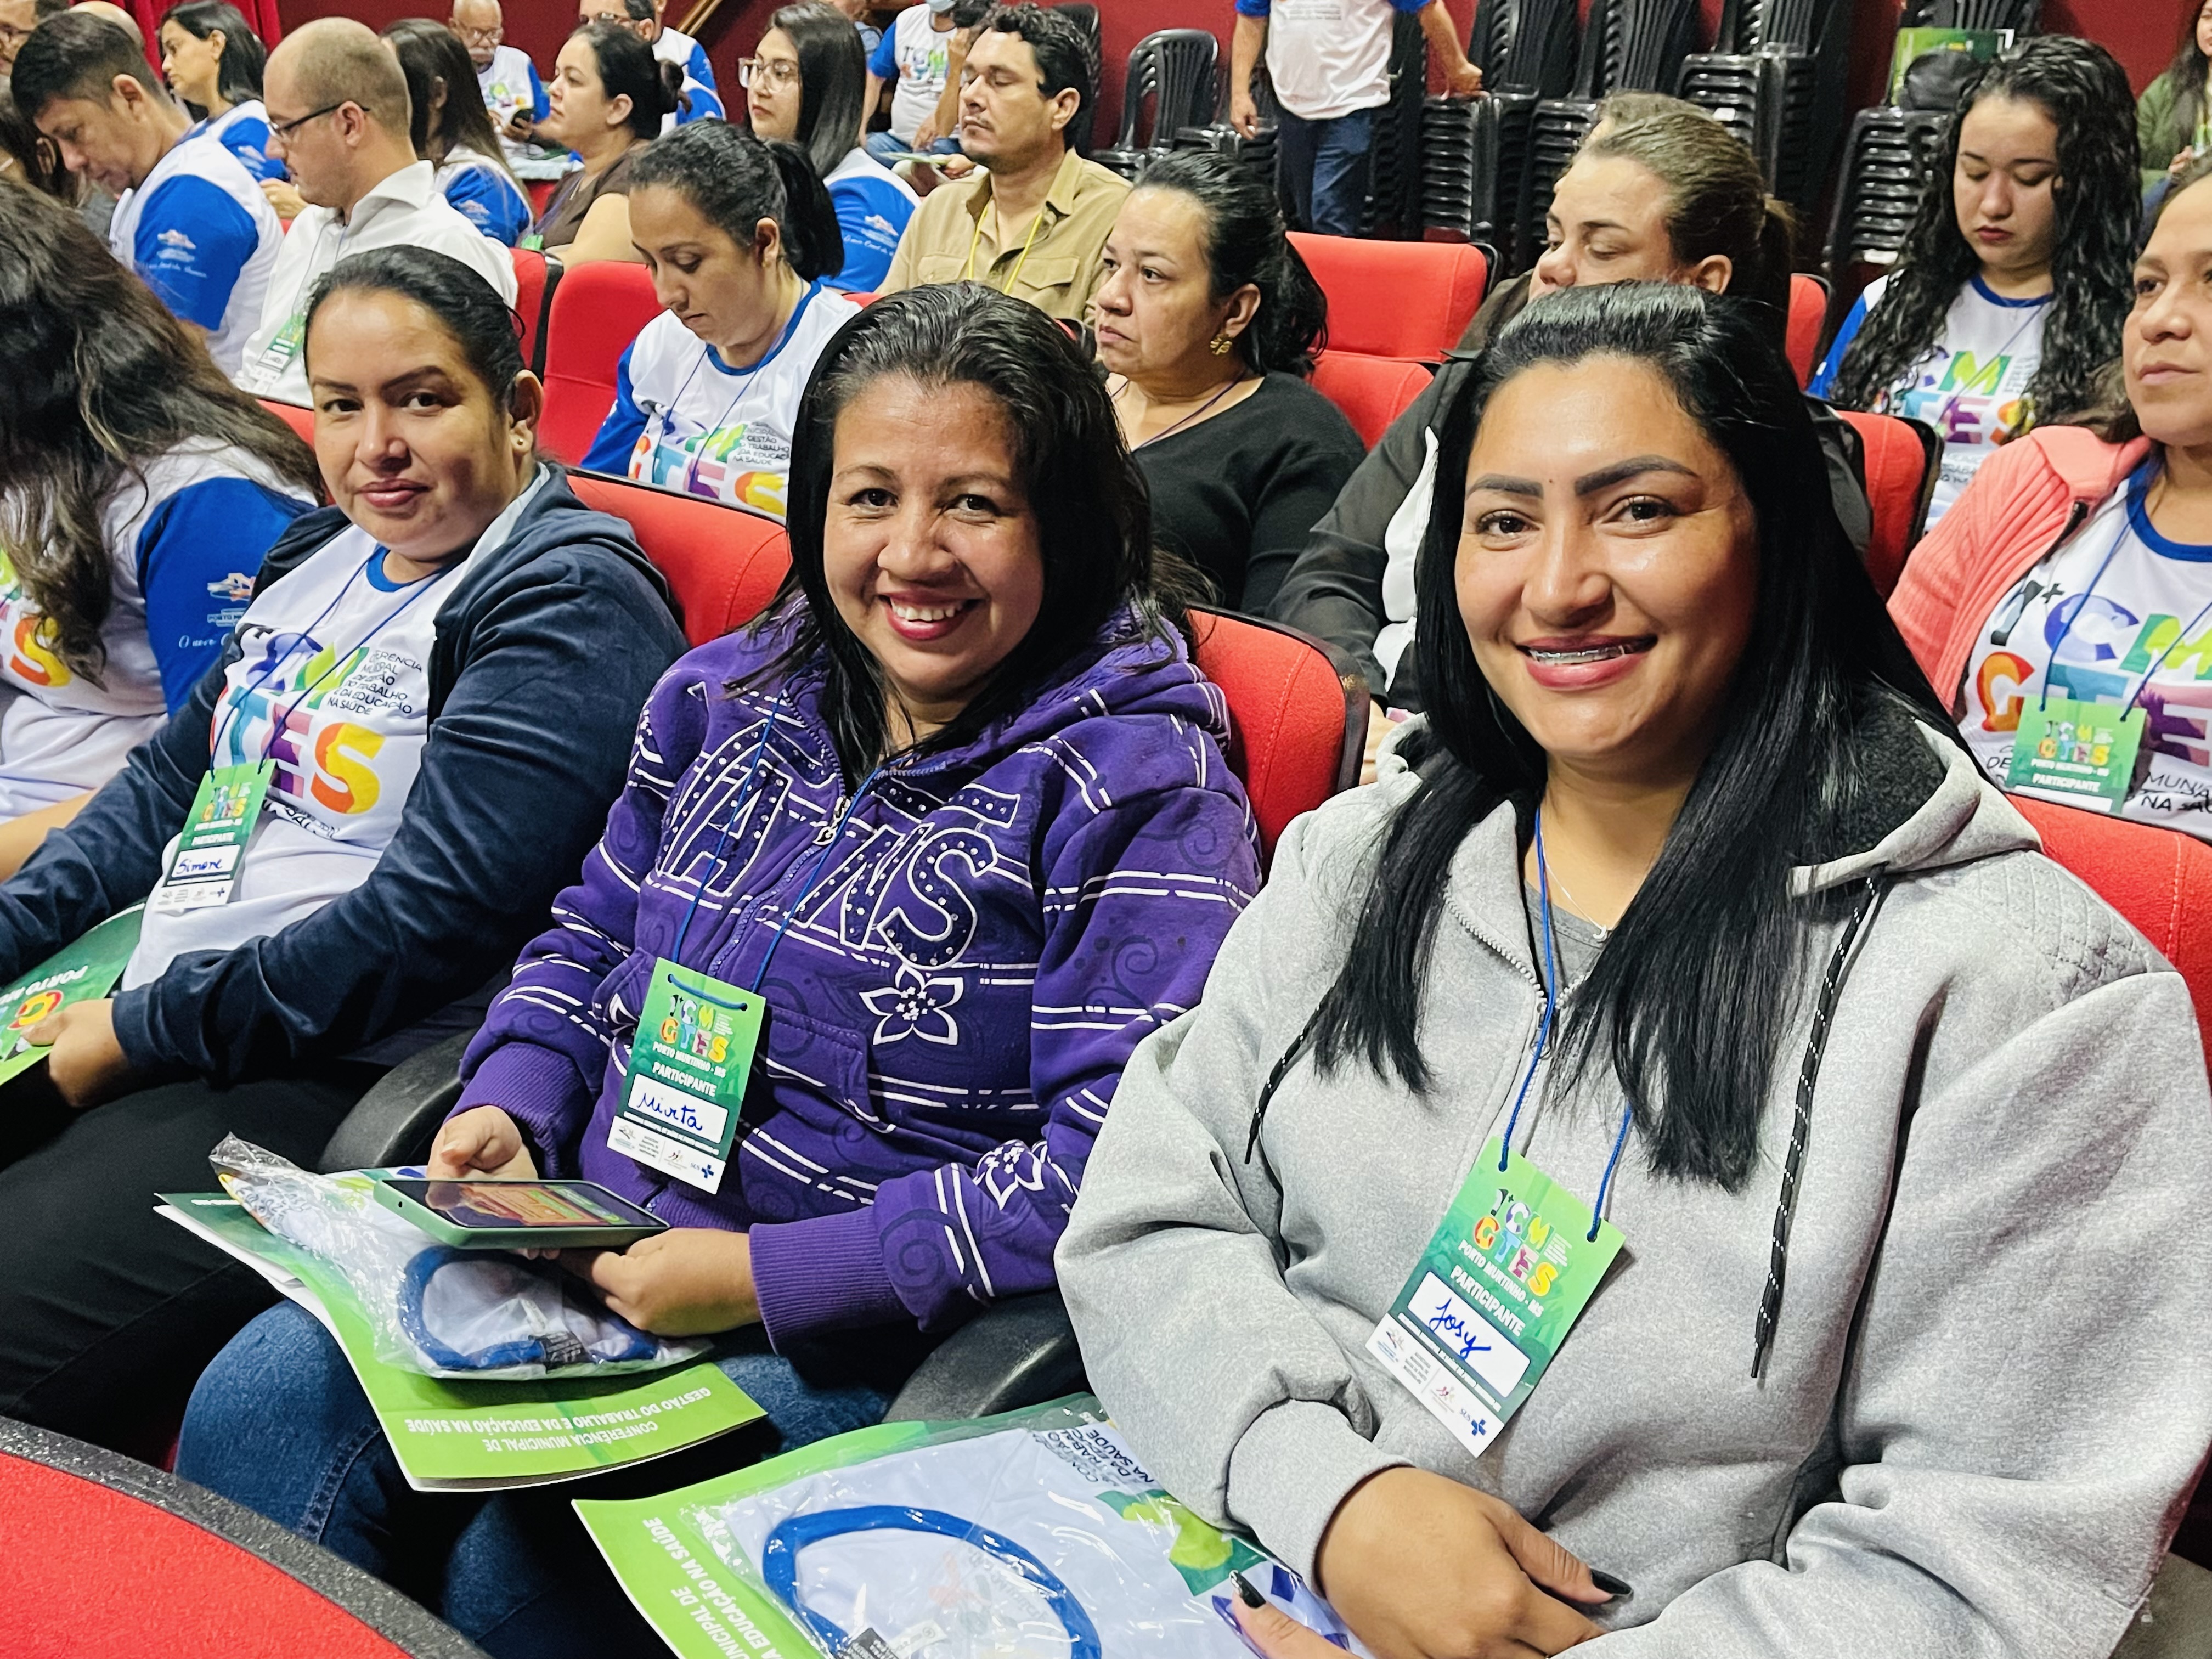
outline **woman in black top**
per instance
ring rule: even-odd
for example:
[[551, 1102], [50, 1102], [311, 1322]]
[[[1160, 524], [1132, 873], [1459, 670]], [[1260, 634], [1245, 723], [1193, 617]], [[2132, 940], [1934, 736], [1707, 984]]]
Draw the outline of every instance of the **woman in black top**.
[[1123, 206], [1102, 254], [1105, 278], [1097, 295], [1097, 339], [1121, 430], [1151, 487], [1156, 540], [1207, 574], [1224, 606], [1261, 614], [1311, 530], [1362, 459], [1364, 448], [1343, 414], [1304, 380], [1325, 332], [1326, 300], [1285, 234], [1274, 191], [1241, 167], [1213, 155], [1191, 152], [1156, 163]]

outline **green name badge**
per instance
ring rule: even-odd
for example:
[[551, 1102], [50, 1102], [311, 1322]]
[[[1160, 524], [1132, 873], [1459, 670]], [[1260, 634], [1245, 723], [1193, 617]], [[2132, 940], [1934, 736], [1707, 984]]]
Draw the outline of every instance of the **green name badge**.
[[148, 901], [148, 908], [159, 914], [185, 911], [228, 903], [234, 890], [244, 851], [258, 822], [275, 767], [271, 761], [216, 768], [204, 775], [168, 868]]
[[306, 323], [304, 313], [296, 313], [287, 319], [263, 349], [258, 366], [264, 371], [273, 374], [282, 374], [301, 352]]
[[657, 960], [633, 1045], [621, 1105], [608, 1133], [611, 1149], [708, 1193], [717, 1192], [724, 1176], [766, 1010], [765, 998], [664, 959]]
[[1489, 1139], [1395, 1302], [1368, 1341], [1368, 1351], [1474, 1455], [1479, 1456], [1534, 1390], [1621, 1248], [1623, 1237], [1610, 1223], [1599, 1221], [1593, 1237], [1591, 1208], [1516, 1153], [1499, 1170], [1500, 1141]]
[[2045, 702], [2028, 701], [2022, 708], [2005, 787], [2055, 796], [2093, 810], [2118, 811], [2131, 786], [2145, 726], [2145, 711], [2138, 706], [2122, 710], [2111, 705], [2053, 696]]

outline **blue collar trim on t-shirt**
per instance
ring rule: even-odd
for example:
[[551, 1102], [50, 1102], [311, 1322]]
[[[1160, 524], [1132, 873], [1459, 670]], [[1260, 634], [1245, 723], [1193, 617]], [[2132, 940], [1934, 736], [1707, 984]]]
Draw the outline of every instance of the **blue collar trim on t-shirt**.
[[824, 282], [818, 278], [811, 283], [776, 341], [769, 351], [755, 362], [742, 368], [733, 368], [721, 357], [718, 349], [709, 343], [706, 348], [708, 359], [717, 371], [725, 375], [745, 374], [755, 377], [771, 364], [795, 334], [808, 307], [824, 286]]
[[1970, 277], [1970, 285], [1981, 298], [1997, 307], [2012, 309], [2033, 308], [2050, 304], [2055, 296], [2055, 292], [2039, 296], [2010, 298], [1998, 295], [1987, 285], [1980, 274], [1978, 272]]
[[390, 556], [389, 550], [380, 548], [376, 557], [365, 567], [365, 574], [371, 586], [380, 592], [396, 592], [430, 579], [441, 572], [433, 572], [409, 581], [397, 580], [389, 576], [386, 569], [386, 562]]
[[2158, 532], [2148, 519], [2147, 507], [2148, 489], [2158, 473], [2159, 464], [2154, 457], [2140, 465], [2127, 481], [2127, 514], [2131, 532], [2144, 545], [2158, 556], [2193, 562], [2212, 562], [2212, 544], [2187, 544], [2172, 539]]

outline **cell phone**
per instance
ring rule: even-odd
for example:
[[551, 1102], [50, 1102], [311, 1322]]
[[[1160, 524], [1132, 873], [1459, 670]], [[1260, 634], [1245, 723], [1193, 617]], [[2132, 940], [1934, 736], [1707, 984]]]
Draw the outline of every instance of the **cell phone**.
[[460, 1249], [617, 1249], [667, 1230], [668, 1224], [599, 1184], [583, 1180], [523, 1180], [476, 1178], [442, 1180], [388, 1177], [377, 1180], [371, 1188], [375, 1199], [441, 1243]]

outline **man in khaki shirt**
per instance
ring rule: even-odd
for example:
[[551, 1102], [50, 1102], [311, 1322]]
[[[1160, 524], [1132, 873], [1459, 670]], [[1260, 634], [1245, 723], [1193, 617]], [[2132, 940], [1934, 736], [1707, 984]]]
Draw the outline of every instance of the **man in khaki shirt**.
[[985, 171], [932, 191], [910, 219], [881, 291], [973, 278], [1033, 303], [1053, 316], [1080, 320], [1101, 280], [1100, 252], [1130, 185], [1068, 149], [1066, 131], [1095, 98], [1096, 77], [1084, 33], [1063, 14], [1025, 3], [998, 8], [984, 20], [963, 68], [958, 135], [963, 151]]

